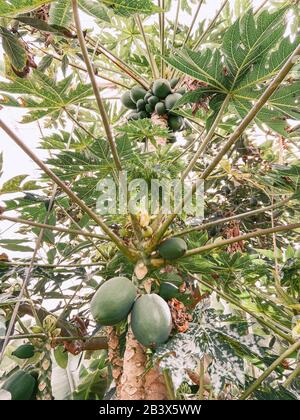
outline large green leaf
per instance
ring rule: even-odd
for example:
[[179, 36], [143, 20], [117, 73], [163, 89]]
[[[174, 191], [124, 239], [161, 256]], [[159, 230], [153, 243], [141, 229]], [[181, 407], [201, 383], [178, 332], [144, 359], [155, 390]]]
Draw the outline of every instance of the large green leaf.
[[79, 83], [74, 89], [71, 85], [72, 76], [69, 77], [57, 83], [44, 74], [38, 71], [34, 71], [30, 79], [17, 78], [12, 83], [0, 82], [0, 91], [23, 96], [17, 100], [12, 96], [8, 95], [3, 95], [2, 104], [9, 106], [27, 108], [32, 111], [24, 117], [23, 122], [32, 122], [48, 115], [56, 115], [65, 108], [71, 105], [77, 104], [92, 96], [93, 92], [91, 86]]
[[213, 309], [207, 308], [205, 303], [201, 302], [196, 310], [194, 317], [195, 321], [190, 325], [189, 329], [186, 333], [175, 335], [167, 344], [163, 345], [158, 348], [155, 356], [159, 359], [161, 368], [165, 368], [169, 369], [176, 389], [180, 386], [183, 381], [190, 381], [187, 374], [188, 370], [195, 371], [197, 368], [199, 360], [205, 355], [210, 357], [211, 363], [208, 370], [213, 388], [214, 395], [218, 395], [222, 390], [224, 385], [230, 383], [239, 386], [243, 386], [245, 382], [245, 369], [244, 360], [251, 360], [256, 364], [260, 363], [262, 367], [269, 362], [266, 356], [266, 350], [260, 342], [260, 337], [247, 333], [247, 322], [241, 320], [230, 315], [223, 315]]
[[226, 32], [223, 37], [222, 49], [225, 57], [225, 61], [231, 76], [233, 80], [232, 89], [237, 82], [253, 64], [259, 62], [269, 50], [273, 48], [282, 37], [285, 31], [285, 27], [283, 24], [283, 19], [286, 9], [284, 8], [271, 14], [266, 11], [262, 12], [255, 21], [251, 8], [242, 18], [237, 20]]
[[[221, 95], [230, 94], [232, 103], [239, 116], [243, 118], [250, 110], [266, 88], [265, 82], [271, 80], [282, 67], [299, 43], [299, 36], [293, 43], [288, 37], [282, 39], [285, 31], [284, 17], [287, 9], [283, 7], [274, 13], [264, 11], [255, 18], [251, 9], [228, 29], [223, 36], [221, 48], [213, 50], [210, 49], [198, 52], [187, 49], [174, 53], [172, 57], [165, 59], [169, 64], [191, 77], [198, 80], [204, 86], [186, 94], [175, 106], [179, 107], [186, 103], [200, 103], [208, 100], [212, 111], [207, 120], [209, 126], [217, 115], [224, 99]], [[287, 118], [298, 120], [299, 87], [296, 83], [283, 87], [276, 92], [257, 116], [255, 122], [260, 125], [264, 124], [276, 132], [284, 136], [288, 135], [288, 125]]]
[[103, 0], [99, 2], [102, 3], [106, 6], [110, 8], [117, 14], [126, 17], [136, 14], [144, 14], [148, 15], [153, 13], [159, 10], [153, 3], [151, 0]]
[[97, 19], [102, 20], [110, 23], [110, 19], [108, 13], [107, 8], [103, 6], [99, 0], [79, 0], [78, 3], [80, 8], [86, 13], [97, 18]]
[[176, 51], [172, 57], [166, 59], [167, 62], [174, 67], [182, 72], [203, 83], [206, 87], [218, 92], [227, 92], [230, 87], [229, 83], [225, 76], [224, 71], [221, 54], [219, 50], [213, 51], [208, 49], [199, 53], [186, 48], [182, 50]]
[[25, 68], [27, 60], [27, 54], [23, 45], [20, 41], [18, 37], [5, 28], [0, 25], [0, 36], [2, 37], [2, 41], [3, 49], [7, 55], [12, 65], [16, 70], [21, 71]]
[[[265, 124], [275, 131], [284, 136], [287, 136], [287, 130], [289, 126], [286, 118], [298, 120], [300, 117], [299, 103], [300, 93], [300, 83], [296, 82], [291, 85], [287, 85], [280, 88], [275, 92], [265, 106], [256, 116], [255, 120], [258, 125]], [[233, 103], [238, 113], [241, 117], [245, 117], [253, 106], [253, 101], [258, 100], [264, 90], [257, 90], [245, 89], [238, 92], [234, 95]]]
[[68, 27], [72, 19], [72, 15], [71, 0], [58, 0], [53, 4], [51, 5], [49, 19], [49, 24], [61, 27]]
[[0, 5], [0, 16], [3, 17], [14, 17], [22, 13], [25, 13], [35, 9], [45, 4], [51, 3], [54, 0], [1, 0]]

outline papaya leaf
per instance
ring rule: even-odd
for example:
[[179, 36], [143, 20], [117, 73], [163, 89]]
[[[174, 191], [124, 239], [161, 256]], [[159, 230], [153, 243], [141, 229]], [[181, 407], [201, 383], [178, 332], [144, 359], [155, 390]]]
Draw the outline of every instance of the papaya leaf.
[[112, 9], [115, 14], [125, 17], [129, 17], [135, 14], [142, 14], [149, 15], [158, 12], [160, 9], [156, 6], [155, 6], [151, 0], [103, 0], [99, 2]]
[[2, 194], [13, 193], [22, 191], [27, 190], [37, 189], [38, 188], [36, 184], [32, 182], [28, 183], [26, 183], [22, 185], [23, 181], [29, 176], [27, 175], [19, 175], [5, 182], [0, 190], [0, 195]]
[[226, 32], [223, 37], [222, 50], [224, 54], [226, 64], [232, 80], [232, 89], [238, 81], [242, 78], [252, 64], [259, 63], [266, 53], [277, 44], [282, 37], [285, 31], [285, 26], [283, 23], [283, 18], [286, 12], [287, 8], [283, 8], [271, 14], [267, 11], [264, 11], [258, 15], [257, 19], [255, 20], [252, 9], [251, 9], [241, 18], [236, 21]]
[[231, 315], [223, 315], [213, 309], [208, 308], [206, 303], [201, 302], [196, 309], [194, 316], [194, 323], [191, 323], [188, 331], [183, 334], [177, 334], [166, 344], [159, 347], [156, 352], [155, 356], [160, 362], [160, 367], [169, 369], [176, 389], [185, 381], [190, 382], [187, 370], [196, 371], [200, 359], [205, 355], [210, 357], [212, 361], [208, 368], [208, 371], [212, 382], [214, 395], [218, 395], [221, 392], [225, 384], [231, 383], [240, 387], [245, 384], [245, 372], [244, 359], [253, 360], [256, 364], [259, 360], [262, 366], [269, 363], [271, 358], [266, 356], [266, 348], [261, 344], [261, 338], [247, 332], [247, 323], [243, 320], [236, 318]]
[[61, 346], [57, 346], [54, 351], [54, 355], [56, 362], [60, 368], [65, 369], [67, 368], [68, 362], [68, 353], [64, 348], [64, 346], [60, 345]]
[[107, 8], [103, 6], [99, 0], [79, 0], [78, 2], [80, 9], [84, 11], [86, 13], [94, 17], [95, 17], [101, 21], [104, 21], [110, 23], [110, 18], [107, 11]]
[[11, 239], [13, 240], [7, 239], [1, 239], [0, 241], [0, 245], [1, 247], [11, 251], [22, 252], [32, 252], [33, 250], [32, 248], [26, 245], [24, 245], [22, 244], [28, 241], [23, 240]]
[[26, 108], [32, 111], [28, 114], [22, 119], [24, 123], [35, 121], [48, 115], [57, 115], [65, 108], [71, 105], [77, 104], [92, 96], [93, 92], [91, 86], [80, 83], [75, 87], [71, 87], [72, 76], [70, 76], [60, 82], [57, 83], [46, 75], [35, 69], [30, 79], [17, 78], [12, 82], [8, 83], [4, 82], [0, 82], [0, 91], [14, 94], [23, 95], [17, 101], [13, 96], [7, 95], [3, 95], [2, 104], [8, 106]]
[[[207, 124], [209, 128], [219, 112], [221, 102], [216, 108], [212, 106], [216, 96], [222, 94], [231, 94], [231, 102], [239, 116], [243, 118], [250, 110], [266, 88], [265, 82], [273, 78], [275, 74], [279, 71], [299, 43], [299, 37], [292, 43], [289, 37], [283, 38], [286, 27], [284, 20], [288, 8], [284, 7], [273, 13], [264, 11], [255, 17], [251, 9], [224, 32], [221, 48], [217, 49], [207, 49], [203, 51], [196, 52], [186, 48], [179, 51], [175, 51], [173, 55], [165, 60], [178, 70], [199, 81], [204, 86], [186, 94], [177, 102], [176, 107], [189, 103], [200, 103], [204, 100], [208, 101], [210, 107], [213, 111], [207, 119]], [[289, 125], [287, 119], [299, 120], [299, 82], [284, 86], [277, 90], [257, 116], [255, 122], [260, 128], [264, 125], [283, 136], [287, 137]]]
[[49, 16], [49, 24], [55, 26], [67, 28], [71, 22], [72, 20], [72, 15], [71, 0], [58, 0], [53, 4], [51, 6]]
[[24, 47], [16, 35], [13, 34], [8, 30], [0, 25], [0, 35], [2, 39], [2, 43], [3, 49], [7, 55], [12, 65], [16, 70], [21, 71], [25, 68], [27, 60], [27, 55], [26, 51]]
[[53, 2], [53, 0], [3, 0], [0, 4], [0, 16], [3, 17], [14, 17], [20, 14], [26, 13], [39, 7], [45, 4], [47, 4]]

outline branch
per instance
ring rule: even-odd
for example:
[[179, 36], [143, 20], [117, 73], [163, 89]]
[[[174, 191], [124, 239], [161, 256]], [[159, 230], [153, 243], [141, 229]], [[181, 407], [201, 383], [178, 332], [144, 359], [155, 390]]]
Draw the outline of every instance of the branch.
[[93, 89], [97, 104], [99, 109], [107, 139], [110, 145], [111, 150], [116, 167], [118, 171], [122, 171], [122, 167], [121, 163], [116, 146], [112, 133], [109, 120], [99, 90], [96, 80], [94, 70], [90, 60], [83, 33], [81, 27], [77, 0], [72, 0], [72, 4], [74, 17], [77, 33], [78, 38], [82, 53]]
[[191, 232], [207, 230], [209, 228], [213, 226], [226, 223], [234, 220], [238, 220], [246, 218], [275, 209], [276, 208], [281, 207], [288, 203], [292, 198], [292, 197], [281, 201], [275, 204], [264, 207], [254, 210], [239, 214], [225, 218], [221, 218], [201, 225], [191, 228], [176, 232], [174, 234], [170, 235], [170, 237], [177, 236], [182, 236], [191, 233]]
[[194, 27], [196, 20], [198, 16], [203, 3], [203, 0], [200, 0], [194, 15], [192, 21], [190, 25], [185, 39], [181, 48], [183, 48], [186, 44], [189, 39], [191, 33]]
[[[122, 87], [126, 89], [130, 89], [128, 86], [120, 82], [103, 75], [99, 74], [95, 71], [94, 72], [96, 77], [108, 81], [117, 86], [118, 86]], [[29, 43], [32, 45], [37, 49], [48, 56], [58, 61], [63, 62], [62, 58], [47, 51], [43, 49], [38, 47], [32, 43]], [[84, 72], [87, 73], [87, 69], [77, 64], [70, 62], [67, 64], [71, 67]]]
[[206, 148], [206, 147], [214, 135], [217, 128], [222, 119], [230, 100], [230, 95], [227, 95], [214, 122], [206, 136], [199, 146], [199, 148], [190, 162], [182, 175], [181, 181], [182, 180], [183, 181], [194, 167], [197, 161]]
[[261, 384], [278, 366], [280, 366], [283, 361], [300, 348], [300, 341], [298, 341], [287, 349], [282, 355], [278, 357], [252, 385], [245, 391], [239, 399], [242, 400], [246, 400]]
[[158, 79], [159, 77], [159, 70], [158, 70], [156, 62], [151, 52], [150, 48], [145, 31], [143, 25], [143, 23], [139, 15], [137, 15], [136, 18], [136, 22], [142, 35], [147, 52], [148, 56], [149, 63], [151, 67], [152, 72], [154, 79]]
[[[9, 342], [9, 338], [13, 331], [15, 325], [22, 300], [27, 291], [27, 288], [31, 279], [33, 268], [34, 262], [37, 256], [41, 246], [43, 240], [44, 234], [44, 229], [41, 230], [35, 242], [35, 245], [31, 260], [19, 293], [18, 296], [17, 301], [13, 309], [6, 332], [5, 338], [1, 344], [0, 364], [2, 362], [6, 348]], [[44, 218], [44, 223], [47, 223], [49, 218], [52, 206], [54, 203], [57, 192], [57, 185], [54, 184], [48, 209]], [[37, 313], [33, 310], [34, 317]]]
[[228, 0], [225, 0], [222, 4], [220, 8], [217, 12], [215, 16], [207, 28], [202, 35], [198, 40], [195, 45], [194, 44], [193, 50], [196, 50], [198, 47], [206, 37], [215, 24], [217, 20], [221, 14], [223, 10], [228, 2]]
[[210, 250], [218, 248], [238, 242], [245, 241], [252, 238], [263, 236], [271, 234], [295, 229], [300, 228], [300, 223], [296, 223], [294, 224], [284, 225], [266, 229], [259, 229], [255, 231], [249, 232], [248, 234], [242, 235], [232, 238], [220, 241], [187, 251], [185, 255], [181, 258], [184, 258], [199, 254]]
[[159, 24], [160, 40], [160, 44], [161, 64], [161, 76], [164, 77], [165, 63], [163, 57], [164, 57], [165, 49], [165, 11], [164, 13], [165, 5], [165, 0], [158, 0], [158, 5], [162, 10], [163, 11], [159, 13]]
[[174, 42], [175, 44], [176, 37], [178, 26], [179, 16], [181, 4], [181, 0], [178, 0], [177, 3], [176, 13], [174, 27], [173, 34], [172, 47], [174, 47]]
[[79, 235], [81, 236], [94, 238], [107, 241], [111, 240], [107, 237], [103, 235], [94, 234], [92, 233], [86, 232], [82, 230], [69, 229], [61, 227], [45, 224], [31, 221], [14, 217], [0, 215], [0, 220], [5, 220], [10, 221], [16, 223], [23, 224], [39, 228], [41, 228], [54, 231], [75, 235]]
[[56, 175], [49, 167], [42, 162], [22, 140], [0, 119], [0, 126], [15, 143], [37, 164], [70, 198], [76, 204], [87, 214], [96, 222], [107, 235], [115, 244], [124, 255], [131, 259], [136, 257], [135, 252], [128, 247], [104, 222], [102, 218], [95, 213]]
[[[74, 268], [87, 267], [93, 267], [106, 265], [106, 262], [102, 262], [93, 263], [89, 263], [71, 264], [43, 264], [33, 263], [32, 266], [34, 267], [38, 267], [48, 269]], [[17, 266], [17, 267], [21, 266], [26, 267], [30, 266], [30, 263], [16, 262], [11, 262], [1, 261], [1, 266]]]
[[290, 386], [297, 377], [300, 376], [300, 362], [297, 366], [284, 383], [283, 385], [285, 388], [289, 388]]
[[105, 57], [119, 68], [144, 88], [148, 90], [150, 86], [148, 82], [143, 78], [139, 75], [132, 69], [122, 60], [116, 56], [110, 51], [107, 50], [104, 46], [97, 42], [97, 44], [91, 37], [87, 36], [86, 37], [86, 38], [90, 44], [94, 47], [97, 45], [97, 47], [96, 51], [99, 53], [104, 55]]
[[[84, 350], [94, 350], [107, 349], [107, 337], [93, 336], [95, 337], [80, 337], [79, 339], [84, 341]], [[61, 329], [61, 333], [65, 336], [63, 341], [73, 340], [78, 334], [77, 328], [73, 325], [64, 320], [58, 319], [57, 323], [57, 327]], [[21, 304], [20, 309], [20, 314], [25, 315], [33, 316], [33, 312], [32, 307], [28, 304]], [[49, 315], [51, 315], [51, 312], [49, 312], [43, 308], [37, 309], [36, 311], [41, 322]]]

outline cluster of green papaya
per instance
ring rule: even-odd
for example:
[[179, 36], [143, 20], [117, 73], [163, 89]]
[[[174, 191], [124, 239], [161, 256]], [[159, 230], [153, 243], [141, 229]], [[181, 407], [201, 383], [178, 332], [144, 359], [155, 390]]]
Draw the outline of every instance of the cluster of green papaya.
[[[170, 335], [172, 328], [172, 317], [167, 301], [179, 295], [179, 288], [177, 283], [182, 283], [182, 279], [179, 277], [170, 281], [162, 282], [159, 290], [159, 294], [154, 293], [138, 296], [138, 290], [134, 284], [126, 277], [115, 277], [105, 282], [98, 290], [95, 294], [91, 302], [91, 312], [95, 320], [100, 324], [104, 326], [113, 326], [127, 319], [128, 316], [131, 312], [131, 326], [134, 336], [140, 343], [146, 347], [155, 347], [166, 342]], [[185, 241], [180, 238], [171, 238], [166, 240], [159, 246], [158, 251], [161, 257], [167, 260], [177, 259], [184, 255], [187, 249]]]
[[172, 319], [169, 307], [165, 300], [157, 294], [149, 294], [138, 297], [138, 290], [129, 279], [122, 277], [116, 277], [107, 281], [98, 289], [91, 302], [91, 312], [95, 320], [102, 325], [111, 326], [115, 325], [127, 319], [130, 312], [131, 314], [131, 325], [132, 331], [135, 337], [140, 343], [146, 347], [154, 347], [167, 341], [172, 329]]
[[175, 132], [184, 128], [184, 119], [171, 111], [177, 101], [185, 94], [186, 90], [184, 87], [176, 90], [176, 86], [180, 80], [176, 79], [169, 81], [165, 79], [157, 79], [153, 84], [150, 90], [147, 91], [141, 87], [137, 86], [133, 87], [130, 91], [125, 92], [121, 98], [122, 104], [127, 108], [134, 111], [128, 116], [128, 120], [135, 120], [147, 118], [150, 118], [153, 113], [166, 116], [168, 120], [168, 125], [171, 131]]

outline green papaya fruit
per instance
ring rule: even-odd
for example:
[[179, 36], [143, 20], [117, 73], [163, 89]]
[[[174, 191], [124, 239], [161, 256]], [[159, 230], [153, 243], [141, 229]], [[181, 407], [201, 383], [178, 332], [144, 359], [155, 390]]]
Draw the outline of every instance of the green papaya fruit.
[[142, 295], [134, 304], [131, 315], [131, 328], [136, 339], [145, 347], [155, 347], [166, 342], [168, 339], [172, 329], [172, 319], [170, 310], [168, 305], [158, 294]]
[[149, 99], [152, 95], [153, 97], [152, 92], [147, 92], [145, 96], [144, 97], [144, 101], [147, 102], [148, 102]]
[[124, 93], [121, 98], [121, 101], [124, 106], [129, 109], [136, 109], [136, 104], [132, 101], [130, 91], [128, 91]]
[[160, 296], [167, 301], [177, 297], [179, 293], [179, 290], [177, 286], [171, 283], [167, 282], [162, 282], [160, 286], [159, 293]]
[[127, 121], [134, 121], [139, 119], [140, 118], [139, 113], [135, 112], [133, 112], [129, 114], [127, 119], [129, 120]]
[[95, 320], [99, 323], [106, 326], [113, 326], [126, 319], [132, 307], [137, 295], [137, 289], [130, 280], [124, 277], [116, 277], [107, 281], [98, 289], [93, 298], [90, 305], [92, 314]]
[[167, 110], [171, 110], [174, 106], [177, 101], [182, 97], [182, 95], [178, 93], [174, 93], [169, 95], [168, 95], [165, 100], [165, 105]]
[[2, 388], [7, 391], [11, 394], [11, 400], [30, 400], [35, 392], [37, 383], [36, 379], [31, 375], [23, 370], [19, 370], [7, 379]]
[[155, 107], [156, 104], [160, 101], [158, 97], [156, 96], [152, 96], [148, 99], [148, 103], [154, 107]]
[[139, 117], [139, 119], [144, 119], [148, 117], [147, 113], [144, 111], [142, 111], [138, 113]]
[[174, 89], [178, 83], [179, 82], [179, 78], [173, 78], [172, 80], [171, 78], [170, 84], [172, 89]]
[[177, 116], [170, 115], [168, 119], [168, 124], [170, 129], [175, 132], [175, 131], [179, 131], [182, 127], [184, 122], [184, 120], [181, 116], [175, 115]]
[[187, 91], [185, 87], [182, 87], [179, 89], [174, 93], [177, 93], [181, 95], [184, 95], [186, 92]]
[[148, 103], [149, 104], [146, 104], [145, 108], [146, 112], [150, 114], [154, 111], [154, 107]]
[[168, 136], [167, 141], [168, 144], [172, 144], [176, 143], [177, 140], [176, 135], [172, 134]]
[[145, 105], [146, 105], [143, 99], [139, 99], [136, 104], [137, 111], [140, 112], [145, 110]]
[[12, 355], [20, 359], [28, 359], [34, 356], [35, 352], [35, 349], [33, 345], [28, 343], [20, 346], [13, 352], [12, 351]]
[[166, 114], [166, 108], [163, 102], [160, 102], [156, 104], [155, 109], [155, 110], [158, 115], [162, 115]]
[[152, 89], [154, 96], [156, 96], [161, 99], [165, 99], [171, 92], [172, 90], [169, 81], [165, 79], [159, 79], [154, 82]]
[[161, 275], [160, 281], [162, 281], [174, 284], [178, 286], [180, 286], [184, 282], [181, 276], [176, 273], [172, 272], [168, 273], [165, 273], [162, 277]]
[[137, 86], [136, 86], [131, 89], [130, 94], [131, 99], [135, 104], [140, 99], [144, 99], [144, 98], [147, 93], [147, 91], [141, 87]]
[[159, 253], [162, 258], [168, 260], [172, 260], [177, 259], [181, 257], [186, 253], [187, 249], [187, 245], [185, 241], [183, 239], [179, 238], [169, 238], [171, 239], [167, 239], [159, 245], [158, 250]]

